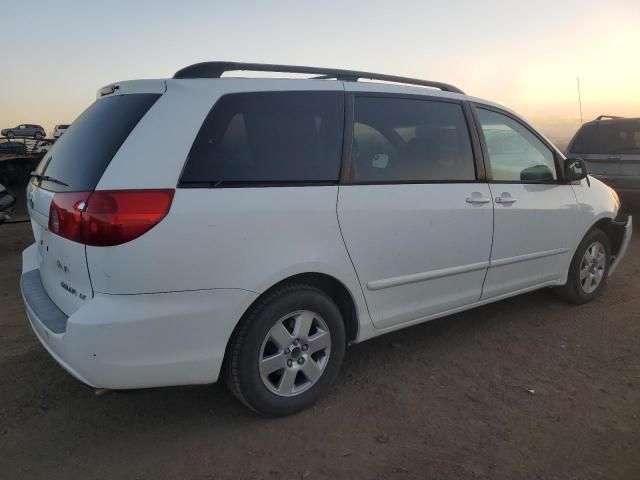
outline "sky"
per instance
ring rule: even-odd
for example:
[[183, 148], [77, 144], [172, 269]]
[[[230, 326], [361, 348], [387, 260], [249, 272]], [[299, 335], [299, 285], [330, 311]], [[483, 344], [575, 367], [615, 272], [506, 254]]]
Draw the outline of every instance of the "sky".
[[12, 1], [11, 17], [17, 21], [4, 22], [0, 30], [0, 124], [2, 128], [23, 123], [41, 123], [50, 134], [54, 124], [69, 123], [93, 101], [98, 88], [112, 82], [126, 79], [171, 77], [179, 68], [198, 61], [219, 60], [310, 65], [372, 71], [452, 83], [472, 95], [492, 100], [518, 111], [554, 140], [563, 142], [579, 127], [580, 117], [576, 79], [580, 77], [583, 117], [585, 121], [602, 114], [640, 116], [640, 0], [565, 0], [541, 1], [465, 0], [269, 1], [166, 1], [162, 0], [54, 1], [30, 0], [28, 11], [21, 12]]

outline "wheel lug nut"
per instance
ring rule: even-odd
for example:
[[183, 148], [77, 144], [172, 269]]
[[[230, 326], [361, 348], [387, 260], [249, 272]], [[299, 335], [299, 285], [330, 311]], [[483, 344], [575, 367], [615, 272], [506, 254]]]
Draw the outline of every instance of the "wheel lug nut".
[[302, 365], [303, 363], [304, 365], [304, 357], [303, 359], [302, 357], [298, 359], [298, 364]]
[[297, 339], [295, 339], [293, 343], [295, 344], [293, 345], [297, 345], [299, 344], [299, 340]]
[[307, 344], [303, 344], [302, 346], [302, 350], [304, 351], [308, 350], [308, 346]]
[[287, 359], [287, 365], [288, 367], [292, 367], [293, 366], [293, 362], [290, 358], [288, 361]]

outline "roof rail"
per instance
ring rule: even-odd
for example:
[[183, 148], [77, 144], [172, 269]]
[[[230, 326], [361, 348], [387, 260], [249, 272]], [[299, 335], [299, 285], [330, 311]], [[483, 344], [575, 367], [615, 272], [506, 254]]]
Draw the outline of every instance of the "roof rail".
[[210, 78], [220, 78], [223, 73], [231, 71], [245, 71], [291, 73], [309, 74], [318, 75], [315, 79], [333, 79], [347, 81], [355, 81], [362, 79], [375, 80], [436, 88], [448, 92], [463, 94], [465, 93], [455, 86], [444, 83], [398, 76], [380, 74], [369, 72], [302, 66], [266, 64], [230, 62], [217, 62], [213, 61], [194, 64], [181, 69], [174, 74], [173, 78], [177, 79]]
[[623, 118], [625, 117], [618, 116], [604, 115], [600, 115], [595, 119], [596, 121], [606, 119], [618, 119]]

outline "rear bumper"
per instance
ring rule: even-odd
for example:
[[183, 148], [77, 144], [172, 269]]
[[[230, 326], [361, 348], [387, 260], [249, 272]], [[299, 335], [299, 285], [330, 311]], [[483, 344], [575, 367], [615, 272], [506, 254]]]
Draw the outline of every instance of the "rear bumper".
[[33, 269], [33, 255], [37, 253], [33, 244], [23, 252], [22, 293], [29, 321], [35, 334], [46, 349], [59, 364], [80, 381], [97, 388], [123, 389], [210, 383], [217, 381], [228, 340], [238, 320], [256, 297], [255, 293], [237, 289], [225, 289], [134, 295], [111, 295], [97, 294], [84, 306], [66, 318], [46, 294], [39, 279], [39, 272]]
[[633, 224], [631, 216], [628, 216], [624, 225], [619, 225], [622, 230], [622, 237], [621, 241], [620, 246], [613, 261], [610, 266], [609, 275], [613, 274], [620, 262], [626, 253], [629, 244], [632, 236]]

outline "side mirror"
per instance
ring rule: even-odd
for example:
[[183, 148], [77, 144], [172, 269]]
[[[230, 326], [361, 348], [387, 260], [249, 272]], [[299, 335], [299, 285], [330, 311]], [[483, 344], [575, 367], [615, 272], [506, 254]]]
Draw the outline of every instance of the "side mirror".
[[554, 178], [553, 173], [549, 167], [545, 165], [536, 165], [522, 170], [520, 176], [520, 180], [524, 182], [553, 182]]
[[587, 167], [585, 162], [581, 159], [577, 158], [570, 158], [565, 160], [564, 167], [564, 176], [566, 181], [571, 182], [575, 181], [579, 181], [587, 177], [588, 173]]

